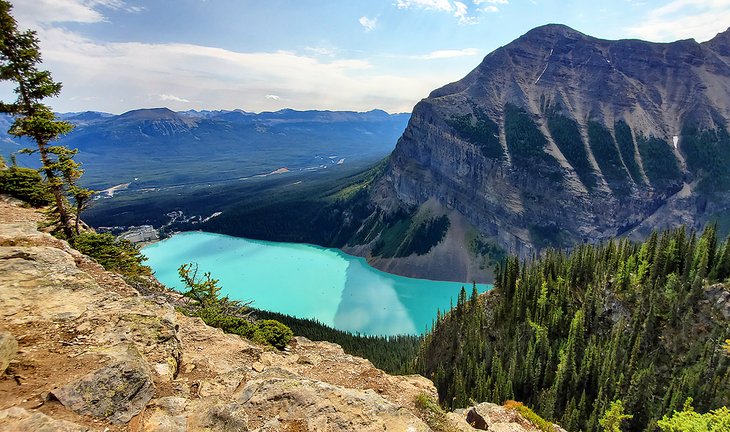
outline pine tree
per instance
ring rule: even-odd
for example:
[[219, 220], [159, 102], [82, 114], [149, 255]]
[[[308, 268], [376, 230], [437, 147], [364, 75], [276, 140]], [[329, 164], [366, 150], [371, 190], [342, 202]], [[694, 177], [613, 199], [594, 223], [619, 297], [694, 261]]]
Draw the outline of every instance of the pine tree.
[[[66, 198], [67, 188], [74, 187], [71, 193], [85, 201], [91, 193], [75, 186], [64, 182], [66, 173], [78, 179], [78, 164], [72, 161], [73, 151], [61, 146], [53, 146], [49, 144], [61, 135], [70, 132], [73, 127], [70, 123], [56, 120], [55, 116], [50, 107], [41, 102], [45, 99], [59, 95], [62, 85], [52, 79], [50, 72], [37, 69], [41, 61], [39, 41], [35, 32], [29, 30], [21, 32], [10, 12], [12, 6], [7, 0], [0, 0], [0, 80], [13, 82], [18, 85], [15, 91], [17, 98], [13, 103], [0, 103], [0, 112], [11, 114], [16, 117], [8, 133], [18, 137], [27, 137], [36, 142], [37, 149], [26, 151], [30, 153], [38, 152], [42, 163], [42, 170], [54, 198], [55, 208], [63, 234], [70, 239], [74, 234], [71, 219], [69, 205]], [[84, 207], [77, 202], [78, 210]]]

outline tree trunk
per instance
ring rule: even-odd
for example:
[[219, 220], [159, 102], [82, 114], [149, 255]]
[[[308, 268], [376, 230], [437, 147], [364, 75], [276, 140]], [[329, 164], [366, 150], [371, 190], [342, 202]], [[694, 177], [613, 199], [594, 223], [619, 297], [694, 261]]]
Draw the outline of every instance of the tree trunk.
[[62, 188], [56, 182], [57, 177], [49, 167], [50, 163], [47, 156], [47, 151], [44, 144], [41, 140], [36, 139], [43, 166], [43, 170], [50, 186], [55, 200], [60, 221], [63, 232], [67, 239], [73, 238], [74, 234], [70, 223], [70, 219], [64, 198]]

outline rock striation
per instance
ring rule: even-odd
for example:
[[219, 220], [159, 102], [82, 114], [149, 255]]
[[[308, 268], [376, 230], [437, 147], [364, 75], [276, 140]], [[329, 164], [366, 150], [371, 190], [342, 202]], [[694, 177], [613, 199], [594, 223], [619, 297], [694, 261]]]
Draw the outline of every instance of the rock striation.
[[371, 193], [371, 201], [385, 213], [419, 207], [434, 199], [463, 216], [494, 243], [525, 258], [549, 245], [565, 247], [624, 235], [641, 238], [653, 229], [682, 224], [697, 228], [715, 219], [724, 220], [730, 206], [730, 175], [725, 168], [730, 162], [730, 29], [705, 43], [688, 40], [660, 44], [636, 40], [611, 41], [594, 38], [561, 25], [547, 25], [536, 29], [487, 55], [479, 66], [462, 79], [436, 90], [416, 105], [409, 123], [390, 158], [385, 173]]
[[374, 367], [368, 360], [345, 354], [339, 345], [297, 338], [284, 352], [261, 346], [205, 325], [200, 319], [187, 317], [175, 311], [170, 301], [172, 293], [144, 296], [65, 243], [37, 230], [31, 213], [20, 219], [17, 213], [26, 211], [0, 199], [0, 337], [3, 362], [9, 365], [0, 378], [0, 431], [34, 430], [83, 431], [216, 431], [239, 430], [262, 431], [431, 431], [415, 405], [416, 395], [437, 398], [433, 382], [420, 376], [392, 376]]

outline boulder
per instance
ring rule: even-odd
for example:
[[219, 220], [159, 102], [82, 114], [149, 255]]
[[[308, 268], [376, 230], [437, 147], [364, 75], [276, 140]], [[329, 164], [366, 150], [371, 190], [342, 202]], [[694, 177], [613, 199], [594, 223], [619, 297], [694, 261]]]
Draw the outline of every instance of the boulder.
[[17, 353], [18, 349], [18, 343], [11, 333], [4, 331], [0, 331], [0, 376], [4, 373], [9, 365], [10, 362], [14, 357]]
[[104, 418], [116, 424], [129, 422], [131, 418], [140, 413], [152, 397], [154, 390], [152, 379], [148, 371], [140, 361], [125, 360], [113, 363], [83, 377], [52, 392], [53, 396], [69, 409], [79, 414]]

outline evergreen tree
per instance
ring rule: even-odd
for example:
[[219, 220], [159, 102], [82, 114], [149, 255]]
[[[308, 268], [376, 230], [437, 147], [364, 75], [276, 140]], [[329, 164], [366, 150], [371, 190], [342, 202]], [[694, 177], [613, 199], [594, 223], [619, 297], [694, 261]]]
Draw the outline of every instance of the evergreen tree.
[[500, 403], [511, 397], [533, 406], [540, 415], [575, 430], [594, 432], [601, 430], [600, 420], [617, 399], [633, 416], [624, 426], [629, 430], [654, 430], [664, 414], [682, 407], [683, 400], [692, 395], [702, 409], [725, 405], [730, 398], [730, 358], [722, 342], [730, 338], [730, 323], [707, 302], [704, 288], [721, 277], [727, 243], [717, 244], [714, 227], [700, 235], [679, 229], [653, 234], [643, 244], [622, 240], [599, 245], [579, 245], [569, 254], [550, 250], [541, 258], [525, 263], [509, 257], [499, 266], [493, 291], [480, 299], [480, 308], [465, 307], [463, 293], [459, 309], [444, 313], [432, 333], [425, 337], [418, 363], [421, 373], [434, 379], [444, 404], [450, 405], [465, 399], [462, 393], [455, 399], [453, 382], [458, 373], [460, 390], [465, 389], [467, 399]]
[[15, 20], [10, 13], [12, 6], [7, 0], [0, 0], [0, 80], [14, 82], [17, 86], [15, 90], [18, 99], [12, 103], [0, 103], [0, 112], [11, 114], [16, 117], [8, 133], [18, 137], [27, 137], [34, 141], [38, 148], [26, 151], [30, 153], [38, 152], [42, 163], [42, 170], [54, 199], [55, 211], [58, 217], [61, 229], [66, 238], [71, 239], [74, 235], [69, 206], [65, 195], [69, 192], [81, 200], [77, 202], [77, 210], [82, 210], [84, 202], [89, 198], [91, 192], [75, 186], [80, 173], [77, 163], [71, 159], [75, 152], [61, 146], [53, 146], [49, 144], [61, 135], [70, 132], [73, 126], [67, 122], [57, 120], [50, 107], [41, 102], [46, 98], [57, 96], [61, 90], [61, 83], [53, 81], [50, 72], [38, 69], [41, 59], [38, 37], [34, 31], [20, 31]]

